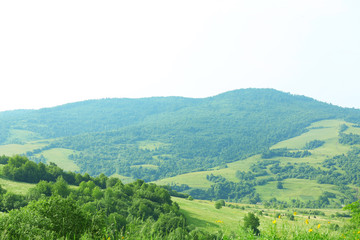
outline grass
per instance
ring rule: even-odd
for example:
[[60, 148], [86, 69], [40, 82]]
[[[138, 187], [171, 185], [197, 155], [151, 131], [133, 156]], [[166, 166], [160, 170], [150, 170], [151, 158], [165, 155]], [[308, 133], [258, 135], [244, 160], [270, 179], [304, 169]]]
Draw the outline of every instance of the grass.
[[[240, 220], [242, 220], [245, 215], [245, 212], [239, 209], [233, 209], [225, 207], [219, 209], [215, 209], [214, 202], [207, 201], [203, 200], [196, 200], [190, 201], [186, 199], [178, 198], [173, 197], [172, 199], [179, 204], [181, 211], [186, 217], [188, 223], [200, 228], [205, 229], [210, 232], [215, 232], [220, 230], [223, 228], [228, 229], [231, 231], [235, 231], [239, 228]], [[222, 223], [217, 223], [218, 219], [222, 221]]]
[[0, 155], [4, 155], [11, 156], [18, 154], [24, 154], [28, 151], [32, 151], [32, 150], [41, 148], [49, 144], [43, 141], [35, 141], [37, 142], [32, 142], [25, 144], [14, 144], [0, 145]]
[[312, 200], [316, 200], [322, 193], [326, 191], [328, 192], [332, 192], [338, 195], [342, 195], [338, 191], [334, 190], [335, 186], [328, 184], [318, 184], [315, 180], [299, 179], [286, 179], [282, 181], [283, 183], [284, 189], [277, 189], [277, 182], [269, 182], [268, 184], [261, 186], [256, 186], [256, 190], [260, 195], [261, 199], [268, 200], [275, 197], [279, 200], [284, 201], [288, 201], [292, 199], [298, 199], [302, 201]]
[[125, 184], [130, 183], [135, 181], [136, 180], [130, 177], [124, 176], [116, 173], [116, 174], [111, 175], [110, 177], [118, 178], [119, 179]]
[[75, 151], [67, 149], [59, 148], [55, 148], [53, 149], [47, 150], [42, 152], [41, 154], [46, 158], [48, 163], [51, 162], [55, 163], [58, 166], [66, 171], [79, 171], [80, 169], [73, 161], [69, 159], [69, 155], [74, 153]]
[[9, 192], [11, 192], [17, 194], [26, 195], [29, 189], [35, 187], [36, 184], [32, 184], [28, 183], [20, 182], [13, 181], [0, 177], [0, 185]]
[[309, 131], [299, 136], [280, 142], [271, 147], [271, 149], [279, 148], [300, 149], [304, 147], [306, 143], [315, 140], [319, 140], [328, 141], [326, 140], [337, 138], [340, 127], [340, 125], [344, 124], [345, 122], [341, 120], [324, 120], [322, 121], [316, 122], [312, 124], [307, 128]]
[[[296, 235], [306, 237], [297, 239], [308, 239], [309, 229], [313, 229], [313, 233], [328, 234], [329, 238], [337, 239], [342, 233], [330, 230], [331, 226], [336, 225], [343, 226], [346, 221], [342, 218], [331, 218], [331, 215], [337, 212], [344, 212], [340, 209], [321, 209], [321, 211], [325, 213], [325, 216], [310, 217], [308, 225], [305, 221], [308, 217], [308, 214], [300, 214], [303, 210], [308, 211], [311, 209], [289, 209], [283, 210], [267, 209], [260, 205], [232, 204], [244, 207], [244, 210], [235, 208], [225, 207], [219, 209], [215, 209], [214, 202], [202, 200], [196, 200], [190, 201], [186, 199], [172, 197], [172, 200], [178, 203], [182, 212], [185, 216], [188, 222], [196, 227], [212, 232], [224, 231], [225, 235], [230, 235], [231, 232], [238, 233], [242, 232], [241, 228], [243, 225], [243, 218], [249, 211], [254, 213], [260, 218], [260, 226], [259, 228], [262, 233], [268, 236], [272, 234], [271, 231], [276, 230], [276, 235], [280, 238], [270, 238], [273, 239], [291, 239]], [[284, 215], [288, 214], [292, 214], [296, 211], [295, 221], [291, 221]], [[283, 215], [280, 219], [276, 217], [279, 214]], [[318, 224], [320, 224], [320, 228], [318, 230]], [[262, 211], [262, 215], [258, 214]], [[272, 222], [276, 220], [275, 224]]]
[[154, 182], [155, 184], [160, 185], [171, 185], [178, 184], [176, 185], [186, 184], [193, 188], [205, 189], [209, 188], [212, 184], [212, 182], [211, 182], [206, 179], [206, 175], [207, 175], [214, 171], [203, 171], [201, 172], [197, 172], [184, 174], [173, 177], [168, 178], [159, 180]]
[[[311, 150], [312, 155], [308, 157], [302, 158], [276, 157], [271, 160], [279, 160], [281, 165], [288, 163], [305, 163], [314, 167], [322, 167], [321, 164], [325, 159], [332, 157], [336, 155], [343, 154], [349, 151], [351, 147], [346, 145], [339, 144], [339, 130], [341, 125], [346, 123], [349, 127], [348, 132], [360, 131], [360, 128], [352, 127], [352, 124], [344, 122], [343, 120], [325, 120], [314, 123], [308, 127], [309, 131], [299, 136], [275, 144], [272, 148], [285, 148], [297, 150], [302, 150], [307, 142], [315, 140], [321, 140], [325, 141], [324, 145], [318, 148]], [[206, 176], [210, 174], [220, 175], [231, 181], [237, 182], [236, 171], [248, 171], [253, 163], [261, 160], [261, 155], [256, 155], [246, 159], [227, 164], [228, 168], [214, 168], [214, 170], [189, 173], [180, 175], [173, 177], [159, 180], [155, 182], [160, 185], [175, 184], [179, 185], [186, 184], [193, 188], [208, 189], [212, 183], [207, 180]], [[289, 190], [281, 193], [285, 194], [286, 199], [290, 196], [308, 199], [307, 195], [302, 194], [298, 189], [306, 190], [300, 184], [301, 180], [288, 180], [288, 186]], [[328, 190], [332, 187], [311, 182], [310, 185], [316, 189], [320, 189], [323, 187]], [[265, 190], [264, 196], [270, 195], [269, 191], [263, 186], [259, 186], [258, 189], [259, 193]], [[270, 188], [273, 183], [270, 183]], [[315, 197], [318, 197], [315, 192]]]
[[6, 142], [9, 143], [23, 143], [38, 140], [42, 139], [42, 137], [38, 134], [34, 132], [25, 130], [15, 129], [10, 129], [9, 132], [10, 136], [7, 138]]

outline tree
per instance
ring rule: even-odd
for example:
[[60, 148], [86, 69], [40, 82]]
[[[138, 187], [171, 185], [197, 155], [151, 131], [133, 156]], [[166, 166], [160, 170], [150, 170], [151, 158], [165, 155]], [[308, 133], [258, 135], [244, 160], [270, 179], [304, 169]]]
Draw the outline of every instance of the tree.
[[221, 209], [223, 205], [221, 201], [219, 200], [215, 202], [215, 208], [217, 209]]
[[345, 210], [350, 210], [352, 212], [352, 216], [351, 221], [354, 225], [359, 226], [360, 224], [360, 200], [357, 201], [345, 206], [344, 209]]
[[257, 228], [261, 225], [260, 224], [259, 218], [252, 213], [249, 212], [244, 218], [244, 228], [252, 230], [255, 235], [259, 235], [260, 234], [260, 230]]
[[69, 187], [67, 183], [63, 178], [61, 175], [60, 177], [58, 177], [56, 181], [53, 185], [53, 192], [58, 194], [63, 197], [67, 197], [70, 193], [70, 191]]
[[280, 181], [278, 181], [277, 184], [277, 189], [283, 189], [284, 187], [283, 188], [283, 183]]
[[77, 239], [86, 229], [89, 226], [90, 222], [86, 215], [77, 205], [73, 200], [69, 199], [65, 199], [59, 196], [52, 196], [46, 199], [41, 199], [38, 201], [30, 203], [27, 208], [31, 211], [35, 212], [37, 216], [41, 216], [42, 218], [49, 219], [51, 223], [47, 228], [59, 234], [59, 236], [65, 236], [71, 239]]

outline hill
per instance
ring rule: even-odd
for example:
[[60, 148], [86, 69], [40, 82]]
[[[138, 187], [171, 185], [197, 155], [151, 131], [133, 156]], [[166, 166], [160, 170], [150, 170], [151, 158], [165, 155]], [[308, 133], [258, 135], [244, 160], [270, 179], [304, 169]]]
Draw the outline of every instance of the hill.
[[297, 136], [307, 131], [310, 124], [325, 119], [342, 119], [355, 123], [359, 122], [360, 110], [346, 109], [324, 103], [302, 96], [293, 95], [270, 89], [241, 89], [202, 99], [196, 99], [176, 97], [164, 97], [137, 99], [112, 99], [92, 100], [39, 110], [20, 110], [0, 113], [1, 144], [0, 151], [7, 154], [22, 153], [35, 161], [54, 162], [67, 170], [78, 170], [83, 173], [87, 172], [92, 175], [97, 175], [103, 172], [107, 175], [118, 174], [136, 179], [140, 178], [151, 181], [186, 173], [207, 170], [211, 168], [242, 160], [265, 151], [278, 142]]
[[[353, 142], [347, 143], [343, 138], [354, 138], [359, 132], [359, 125], [346, 122], [342, 120], [323, 120], [312, 124], [308, 127], [306, 132], [296, 137], [285, 140], [274, 145], [267, 151], [251, 157], [228, 164], [224, 167], [219, 167], [206, 171], [194, 172], [163, 179], [155, 182], [161, 185], [169, 185], [176, 189], [186, 192], [197, 198], [208, 199], [224, 199], [235, 202], [239, 201], [251, 203], [262, 202], [273, 206], [312, 207], [339, 207], [354, 201], [358, 198], [358, 188], [360, 184], [358, 173], [360, 162], [360, 142]], [[241, 191], [243, 187], [248, 191]]]

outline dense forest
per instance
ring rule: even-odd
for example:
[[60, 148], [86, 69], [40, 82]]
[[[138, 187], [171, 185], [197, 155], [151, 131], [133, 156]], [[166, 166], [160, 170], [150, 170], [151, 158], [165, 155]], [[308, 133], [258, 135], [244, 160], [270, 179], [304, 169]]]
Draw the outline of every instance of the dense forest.
[[[0, 128], [3, 127], [1, 143], [22, 143], [21, 139], [17, 140], [8, 136], [12, 129], [31, 131], [34, 135], [34, 139], [44, 139], [55, 138], [45, 147], [28, 152], [27, 156], [37, 162], [45, 160], [41, 157], [41, 152], [54, 148], [62, 148], [76, 150], [70, 157], [80, 168], [80, 172], [95, 175], [102, 173], [109, 175], [116, 173], [127, 176], [151, 181], [193, 171], [200, 171], [248, 157], [255, 154], [262, 153], [275, 143], [298, 135], [306, 131], [306, 127], [316, 121], [327, 119], [344, 119], [357, 123], [360, 118], [360, 111], [353, 109], [345, 109], [302, 96], [293, 95], [270, 89], [243, 89], [224, 93], [213, 97], [197, 99], [174, 97], [135, 99], [112, 99], [94, 100], [70, 104], [48, 109], [7, 112], [0, 113]], [[307, 154], [306, 149], [300, 155]]]

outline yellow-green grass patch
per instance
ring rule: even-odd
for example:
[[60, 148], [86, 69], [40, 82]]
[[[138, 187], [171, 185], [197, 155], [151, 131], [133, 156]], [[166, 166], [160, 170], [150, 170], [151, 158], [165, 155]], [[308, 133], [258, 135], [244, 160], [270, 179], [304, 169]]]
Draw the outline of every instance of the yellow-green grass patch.
[[326, 141], [330, 140], [338, 139], [339, 126], [347, 122], [340, 120], [324, 120], [322, 121], [316, 122], [312, 124], [308, 127], [309, 131], [298, 136], [278, 143], [271, 147], [271, 149], [283, 148], [296, 149], [303, 149], [306, 143], [315, 140], [319, 140]]
[[334, 189], [334, 185], [326, 184], [318, 184], [315, 180], [299, 179], [286, 179], [281, 182], [283, 182], [284, 189], [277, 189], [277, 182], [269, 182], [268, 184], [261, 186], [256, 186], [256, 192], [260, 194], [261, 199], [266, 200], [273, 198], [283, 201], [288, 201], [294, 199], [298, 199], [302, 201], [312, 200], [316, 200], [324, 191], [332, 192], [336, 194], [340, 193]]
[[61, 148], [53, 148], [55, 149], [46, 150], [41, 153], [46, 159], [47, 163], [52, 162], [54, 163], [61, 168], [66, 171], [78, 171], [81, 169], [73, 161], [69, 159], [69, 155], [70, 155], [76, 152], [73, 150]]
[[349, 134], [351, 133], [354, 134], [360, 135], [360, 128], [356, 127], [352, 127], [356, 124], [346, 124], [350, 127], [345, 131], [344, 132], [344, 133]]
[[210, 232], [215, 232], [221, 230], [236, 231], [239, 227], [240, 220], [242, 219], [245, 214], [245, 212], [239, 209], [235, 209], [224, 207], [220, 209], [216, 209], [213, 202], [201, 200], [196, 200], [190, 201], [186, 199], [178, 198], [173, 197], [172, 200], [178, 203], [180, 207], [180, 211], [184, 214], [189, 224], [193, 224], [197, 227], [204, 229]]
[[42, 142], [38, 141], [40, 142], [33, 142], [25, 144], [14, 144], [0, 145], [0, 155], [4, 155], [11, 156], [18, 154], [24, 154], [29, 151], [32, 151], [36, 149], [39, 149], [47, 145], [48, 145], [48, 143]]
[[[243, 218], [249, 212], [255, 213], [260, 218], [260, 231], [269, 233], [274, 226], [280, 235], [289, 235], [289, 239], [292, 239], [292, 234], [301, 233], [299, 232], [306, 234], [311, 227], [317, 232], [325, 233], [329, 232], [330, 226], [332, 224], [344, 225], [344, 219], [332, 219], [331, 215], [337, 212], [343, 213], [344, 211], [340, 209], [320, 209], [320, 211], [324, 212], [326, 216], [319, 216], [315, 219], [312, 215], [308, 225], [304, 221], [308, 218], [308, 214], [300, 214], [302, 210], [309, 212], [312, 209], [294, 209], [278, 210], [265, 208], [261, 205], [250, 205], [231, 203], [232, 205], [245, 206], [244, 210], [235, 208], [225, 207], [218, 209], [214, 207], [215, 202], [200, 200], [196, 200], [190, 201], [186, 199], [172, 197], [172, 200], [178, 203], [180, 207], [180, 211], [184, 214], [188, 222], [188, 223], [205, 230], [211, 232], [223, 231], [228, 236], [230, 232], [239, 233], [244, 223]], [[293, 211], [299, 211], [295, 217], [295, 221], [291, 221], [283, 215], [295, 213]], [[274, 216], [280, 213], [283, 216], [279, 219]], [[338, 232], [333, 232], [330, 236], [337, 236]], [[264, 212], [262, 216], [258, 215], [260, 211]], [[320, 228], [318, 230], [318, 224], [320, 224]], [[275, 224], [272, 222], [276, 220]]]
[[212, 182], [211, 182], [206, 179], [206, 175], [210, 175], [210, 171], [202, 171], [200, 172], [196, 172], [184, 174], [173, 177], [168, 178], [155, 181], [156, 185], [177, 185], [186, 184], [193, 188], [207, 189], [208, 188], [212, 185]]
[[24, 143], [37, 140], [42, 139], [41, 135], [37, 133], [30, 131], [26, 130], [14, 129], [10, 129], [9, 132], [9, 136], [6, 141], [6, 143]]
[[236, 177], [236, 170], [244, 171], [248, 171], [252, 163], [253, 163], [261, 159], [260, 155], [256, 155], [249, 158], [231, 163], [227, 163], [228, 168], [223, 168], [216, 170], [202, 171], [189, 173], [178, 175], [174, 177], [167, 178], [155, 181], [156, 184], [161, 185], [171, 185], [178, 184], [176, 185], [186, 184], [193, 188], [206, 189], [210, 187], [213, 183], [207, 180], [206, 176], [211, 174], [216, 175], [220, 175], [224, 177], [230, 181], [239, 181]]
[[26, 195], [29, 189], [35, 187], [36, 184], [35, 184], [20, 182], [13, 181], [6, 179], [0, 177], [0, 185], [9, 192], [11, 192], [17, 194]]
[[122, 183], [123, 182], [125, 184], [130, 183], [135, 181], [136, 180], [130, 177], [124, 176], [116, 173], [116, 174], [111, 175], [110, 177], [112, 177], [120, 179]]

